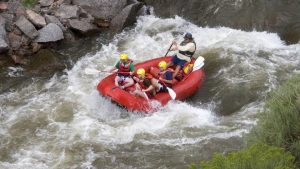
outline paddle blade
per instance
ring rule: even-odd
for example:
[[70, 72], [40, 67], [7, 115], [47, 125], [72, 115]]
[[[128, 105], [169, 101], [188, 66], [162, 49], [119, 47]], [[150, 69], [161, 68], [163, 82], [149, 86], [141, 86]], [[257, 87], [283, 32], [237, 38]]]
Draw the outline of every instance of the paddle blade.
[[172, 99], [173, 100], [177, 99], [176, 98], [176, 94], [174, 90], [168, 87], [167, 88], [168, 92], [170, 96]]
[[198, 70], [204, 66], [204, 61], [205, 59], [201, 56], [199, 56], [194, 63], [193, 70], [194, 71]]

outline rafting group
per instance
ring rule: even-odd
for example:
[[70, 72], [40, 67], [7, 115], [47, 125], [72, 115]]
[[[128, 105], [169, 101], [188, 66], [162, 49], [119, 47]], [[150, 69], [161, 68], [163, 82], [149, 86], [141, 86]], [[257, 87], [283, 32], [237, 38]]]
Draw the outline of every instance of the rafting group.
[[[148, 100], [160, 92], [173, 92], [171, 88], [177, 82], [182, 80], [184, 76], [190, 73], [193, 69], [192, 58], [196, 50], [196, 45], [193, 38], [191, 33], [186, 33], [183, 41], [179, 44], [175, 41], [173, 41], [168, 51], [178, 51], [172, 58], [169, 62], [162, 60], [159, 62], [157, 66], [151, 67], [148, 69], [143, 67], [136, 70], [135, 74], [135, 68], [133, 62], [128, 55], [124, 53], [120, 54], [120, 59], [112, 70], [108, 71], [116, 74], [114, 81], [115, 86], [127, 91], [131, 94], [142, 97], [147, 100]], [[174, 94], [171, 94], [171, 97], [174, 97]]]

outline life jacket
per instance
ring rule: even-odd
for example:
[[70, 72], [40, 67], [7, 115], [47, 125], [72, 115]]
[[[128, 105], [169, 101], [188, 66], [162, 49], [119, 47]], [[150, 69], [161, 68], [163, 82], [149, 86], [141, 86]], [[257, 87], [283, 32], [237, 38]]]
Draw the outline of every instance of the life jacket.
[[184, 46], [188, 44], [189, 43], [194, 43], [195, 47], [195, 50], [193, 52], [187, 51], [180, 51], [179, 49], [179, 53], [181, 54], [189, 57], [192, 58], [192, 57], [196, 51], [196, 43], [194, 41], [190, 42], [184, 42], [184, 41], [180, 43], [180, 46]]
[[123, 62], [119, 62], [118, 75], [121, 76], [130, 76], [129, 71], [130, 73], [130, 65], [133, 61], [129, 59], [127, 63], [125, 65]]

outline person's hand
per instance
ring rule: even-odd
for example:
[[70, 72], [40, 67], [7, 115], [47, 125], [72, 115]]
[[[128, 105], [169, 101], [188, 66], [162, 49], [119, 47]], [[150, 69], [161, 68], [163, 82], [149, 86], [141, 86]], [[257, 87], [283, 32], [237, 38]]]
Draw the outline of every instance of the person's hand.
[[161, 77], [159, 77], [159, 80], [162, 81], [164, 79]]
[[174, 39], [172, 42], [173, 45], [177, 46], [177, 43]]
[[135, 72], [130, 72], [128, 73], [132, 76], [134, 73]]

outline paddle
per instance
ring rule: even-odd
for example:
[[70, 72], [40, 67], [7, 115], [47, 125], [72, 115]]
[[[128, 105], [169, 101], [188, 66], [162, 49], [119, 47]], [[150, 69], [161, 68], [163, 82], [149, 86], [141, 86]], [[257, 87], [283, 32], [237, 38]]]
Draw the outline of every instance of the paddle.
[[169, 48], [164, 57], [166, 57], [170, 50], [173, 45], [173, 43], [172, 43]]
[[173, 99], [171, 100], [175, 100], [176, 99], [176, 95], [175, 91], [167, 86], [163, 81], [159, 80], [159, 81], [163, 83], [163, 85], [165, 85], [171, 98]]
[[128, 73], [128, 74], [131, 72], [117, 72], [105, 71], [95, 70], [97, 69], [86, 68], [85, 71], [86, 74], [91, 74], [106, 73]]

